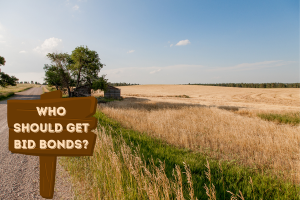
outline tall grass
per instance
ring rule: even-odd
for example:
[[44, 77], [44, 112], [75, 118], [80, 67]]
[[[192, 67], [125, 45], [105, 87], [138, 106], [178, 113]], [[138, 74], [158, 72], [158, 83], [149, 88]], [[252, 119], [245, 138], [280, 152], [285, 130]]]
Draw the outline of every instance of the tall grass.
[[80, 199], [198, 199], [279, 199], [296, 199], [299, 191], [296, 187], [276, 180], [264, 175], [257, 174], [252, 170], [237, 166], [233, 163], [215, 161], [199, 153], [194, 153], [188, 150], [174, 147], [160, 140], [132, 130], [121, 127], [120, 124], [113, 120], [108, 118], [102, 113], [98, 111], [95, 116], [99, 119], [98, 130], [98, 136], [93, 156], [89, 157], [66, 157], [61, 160], [63, 165], [69, 172], [73, 178], [73, 183], [77, 185], [75, 194]]
[[200, 152], [217, 159], [222, 160], [234, 161], [244, 166], [250, 167], [264, 174], [276, 175], [284, 180], [299, 184], [299, 173], [297, 173], [299, 166], [298, 162], [299, 158], [300, 128], [286, 125], [281, 126], [256, 118], [248, 118], [234, 114], [233, 112], [212, 108], [163, 103], [150, 103], [142, 101], [135, 102], [131, 101], [109, 103], [100, 107], [101, 111], [110, 117], [120, 122], [124, 126], [142, 132], [144, 132], [153, 137], [158, 138], [178, 147], [188, 148], [195, 152]]
[[[182, 182], [182, 172], [179, 166], [175, 166], [173, 177], [174, 180], [170, 179], [166, 176], [163, 161], [160, 166], [155, 166], [153, 159], [150, 166], [143, 160], [137, 148], [132, 149], [132, 146], [126, 144], [122, 137], [113, 138], [109, 131], [99, 127], [97, 134], [98, 135], [94, 153], [92, 157], [65, 157], [61, 159], [61, 163], [69, 172], [73, 178], [73, 182], [76, 186], [75, 194], [78, 199], [151, 199], [155, 200], [162, 199], [183, 199]], [[193, 196], [193, 190], [192, 183], [190, 183], [190, 199], [198, 199]], [[191, 174], [187, 165], [185, 167], [186, 173], [191, 181]]]

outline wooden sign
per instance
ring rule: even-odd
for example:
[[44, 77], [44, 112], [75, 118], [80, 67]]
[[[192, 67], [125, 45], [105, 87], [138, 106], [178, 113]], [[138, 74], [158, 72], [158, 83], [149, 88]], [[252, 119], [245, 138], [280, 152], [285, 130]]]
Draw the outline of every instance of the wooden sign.
[[97, 101], [95, 97], [62, 98], [62, 92], [60, 90], [43, 94], [40, 100], [7, 100], [7, 118], [9, 130], [9, 150], [13, 153], [17, 153], [31, 155], [40, 156], [40, 193], [43, 198], [53, 198], [56, 168], [56, 156], [92, 156], [97, 135], [90, 131], [96, 128], [97, 124], [97, 120], [93, 116], [96, 111]]

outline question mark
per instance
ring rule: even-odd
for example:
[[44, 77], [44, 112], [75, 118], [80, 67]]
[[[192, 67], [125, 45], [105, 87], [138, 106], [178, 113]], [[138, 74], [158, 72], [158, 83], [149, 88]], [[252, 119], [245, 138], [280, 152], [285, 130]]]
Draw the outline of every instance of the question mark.
[[87, 149], [87, 145], [90, 143], [86, 140], [83, 140], [84, 145], [85, 144], [84, 148]]

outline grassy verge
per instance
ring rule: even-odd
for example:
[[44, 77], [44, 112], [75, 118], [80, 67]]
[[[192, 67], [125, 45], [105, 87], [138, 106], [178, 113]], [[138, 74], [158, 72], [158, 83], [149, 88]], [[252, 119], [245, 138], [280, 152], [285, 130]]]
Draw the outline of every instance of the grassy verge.
[[24, 91], [29, 89], [33, 87], [37, 87], [40, 85], [24, 84], [19, 84], [16, 86], [9, 86], [6, 88], [0, 88], [0, 100], [4, 100], [7, 99], [15, 94], [15, 93]]
[[[116, 199], [120, 199], [117, 197], [124, 197], [124, 199], [173, 199], [177, 198], [182, 199], [194, 199], [193, 196], [199, 199], [229, 199], [233, 196], [243, 199], [298, 199], [300, 191], [298, 187], [289, 183], [282, 182], [274, 177], [267, 176], [250, 169], [239, 166], [233, 162], [219, 162], [199, 153], [191, 152], [190, 150], [177, 148], [162, 141], [132, 130], [123, 128], [119, 123], [109, 118], [98, 110], [95, 116], [99, 120], [99, 125], [107, 134], [99, 134], [97, 145], [95, 149], [93, 157], [65, 157], [62, 163], [70, 172], [70, 173], [85, 190], [79, 193], [84, 194], [82, 198], [89, 198], [98, 199], [106, 197]], [[133, 171], [136, 162], [132, 161], [129, 165], [127, 155], [131, 155], [133, 158], [139, 158], [140, 165], [145, 166]], [[153, 184], [157, 182], [173, 185], [171, 190], [162, 189], [169, 187], [162, 184]], [[111, 142], [109, 146], [110, 152], [102, 146], [108, 145], [107, 138], [111, 138]], [[131, 153], [124, 154], [124, 145], [130, 149]], [[186, 172], [179, 176], [177, 172], [185, 169]], [[146, 170], [145, 174], [139, 175], [142, 170]], [[156, 169], [163, 169], [164, 173], [160, 172]], [[147, 179], [147, 175], [153, 178]], [[187, 164], [190, 168], [185, 168]], [[89, 188], [89, 192], [85, 191]], [[92, 195], [92, 197], [85, 196]]]
[[7, 92], [9, 93], [0, 94], [0, 100], [4, 100], [14, 95], [14, 92]]
[[278, 123], [286, 124], [297, 125], [300, 123], [300, 113], [294, 113], [278, 114], [267, 113], [263, 114], [257, 114], [257, 116], [264, 120], [271, 121]]

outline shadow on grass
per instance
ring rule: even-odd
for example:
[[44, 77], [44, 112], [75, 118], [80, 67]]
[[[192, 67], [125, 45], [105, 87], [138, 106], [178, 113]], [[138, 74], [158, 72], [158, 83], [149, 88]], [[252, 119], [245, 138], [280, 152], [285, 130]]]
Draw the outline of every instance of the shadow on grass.
[[122, 107], [122, 109], [128, 109], [145, 110], [145, 109], [149, 111], [159, 110], [166, 109], [181, 109], [185, 107], [197, 107], [195, 108], [204, 107], [210, 108], [213, 107], [217, 107], [217, 108], [226, 110], [231, 111], [237, 111], [242, 108], [246, 108], [247, 107], [227, 106], [218, 106], [212, 105], [210, 106], [198, 104], [185, 103], [181, 103], [161, 102], [149, 102], [152, 100], [145, 98], [128, 97], [124, 98], [124, 102], [126, 102], [130, 103], [130, 105], [125, 107], [125, 106], [114, 104], [108, 104], [114, 107]]

